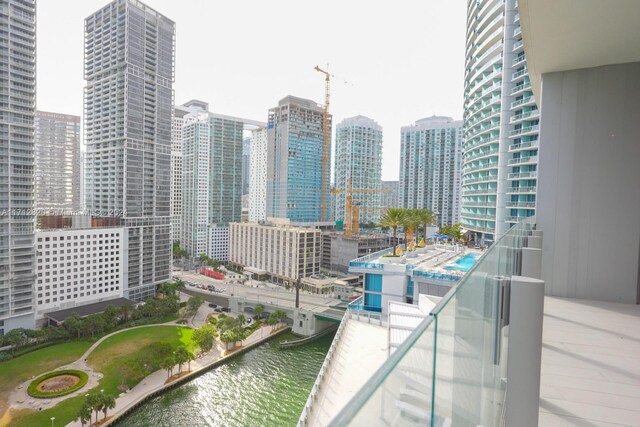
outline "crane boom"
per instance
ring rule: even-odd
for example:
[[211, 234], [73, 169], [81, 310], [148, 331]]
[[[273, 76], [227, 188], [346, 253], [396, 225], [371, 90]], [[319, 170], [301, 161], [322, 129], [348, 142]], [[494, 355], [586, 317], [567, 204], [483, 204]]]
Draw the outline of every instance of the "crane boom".
[[321, 214], [322, 220], [326, 220], [329, 218], [327, 210], [327, 204], [329, 185], [329, 141], [330, 137], [329, 120], [330, 90], [330, 76], [329, 72], [322, 69], [317, 65], [314, 69], [319, 72], [323, 73], [325, 76], [325, 99], [324, 112], [323, 135], [323, 145], [322, 168], [322, 183]]

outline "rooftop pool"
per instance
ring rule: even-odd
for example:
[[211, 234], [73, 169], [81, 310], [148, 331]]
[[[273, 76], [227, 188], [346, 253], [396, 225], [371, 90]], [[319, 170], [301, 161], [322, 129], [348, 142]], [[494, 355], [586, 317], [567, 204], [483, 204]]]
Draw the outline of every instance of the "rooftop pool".
[[469, 254], [459, 259], [454, 263], [443, 267], [447, 270], [466, 271], [470, 270], [480, 256], [479, 254]]

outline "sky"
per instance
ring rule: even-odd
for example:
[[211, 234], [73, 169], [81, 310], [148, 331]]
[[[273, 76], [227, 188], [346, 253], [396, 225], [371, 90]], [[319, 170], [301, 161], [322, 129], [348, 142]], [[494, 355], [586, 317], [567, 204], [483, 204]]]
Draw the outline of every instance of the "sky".
[[[383, 180], [398, 180], [401, 128], [430, 115], [442, 115], [462, 119], [466, 1], [460, 0], [334, 0], [319, 1], [283, 0], [145, 0], [146, 4], [176, 22], [175, 103], [179, 105], [191, 99], [207, 101], [212, 112], [263, 121], [267, 121], [267, 111], [288, 94], [324, 102], [324, 76], [313, 69], [317, 65], [324, 69], [328, 64], [332, 75], [330, 111], [333, 115], [334, 125], [348, 117], [364, 115], [377, 121], [383, 128]], [[107, 4], [108, 0], [37, 0], [37, 106], [39, 110], [82, 116], [84, 82], [83, 71], [84, 18]]]

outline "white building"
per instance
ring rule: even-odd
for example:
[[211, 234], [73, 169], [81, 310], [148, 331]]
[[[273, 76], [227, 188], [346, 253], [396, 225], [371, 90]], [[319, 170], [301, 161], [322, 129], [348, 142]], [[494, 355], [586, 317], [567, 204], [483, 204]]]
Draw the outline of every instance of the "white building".
[[319, 273], [321, 264], [321, 245], [322, 239], [320, 230], [316, 229], [290, 226], [288, 220], [270, 218], [268, 222], [263, 224], [253, 223], [231, 223], [229, 239], [229, 262], [235, 265], [265, 272], [274, 282], [287, 285], [293, 284], [297, 279], [310, 276]]
[[189, 113], [189, 110], [183, 106], [179, 106], [174, 108], [174, 114], [172, 118], [171, 139], [171, 191], [170, 196], [172, 241], [182, 241], [181, 231], [182, 229], [182, 195], [183, 187], [182, 176], [183, 172], [182, 141], [182, 129], [184, 122], [184, 116]]
[[212, 224], [208, 226], [207, 252], [205, 253], [210, 257], [221, 262], [225, 262], [228, 260], [229, 242], [229, 228], [227, 224], [217, 225], [219, 224]]
[[434, 116], [416, 121], [415, 125], [402, 127], [401, 134], [401, 150], [399, 192], [399, 206], [407, 208], [429, 209], [436, 214], [438, 226], [451, 225], [459, 222], [461, 206], [461, 196], [460, 191], [462, 172], [462, 166], [463, 124], [461, 120], [456, 121], [449, 117]]
[[[377, 224], [381, 215], [381, 197], [382, 147], [383, 133], [380, 124], [369, 118], [360, 115], [345, 119], [336, 126], [336, 144], [334, 189], [340, 191], [335, 197], [335, 219], [341, 221], [348, 217], [346, 209], [347, 190], [351, 181], [352, 197], [352, 204], [359, 208], [359, 223], [364, 224], [370, 223]], [[367, 190], [362, 192], [357, 190]]]
[[89, 304], [124, 296], [123, 287], [127, 256], [127, 234], [124, 228], [119, 227], [107, 228], [66, 229], [36, 231], [36, 322], [42, 321], [45, 313]]
[[526, 217], [535, 215], [537, 181], [539, 112], [531, 88], [520, 25], [517, 0], [481, 0], [467, 3], [467, 39], [465, 69], [465, 91], [464, 112], [465, 134], [463, 167], [462, 226], [473, 233], [473, 237], [477, 242], [489, 244], [506, 232], [513, 224]]
[[249, 222], [255, 222], [266, 219], [266, 203], [267, 181], [267, 155], [268, 151], [267, 138], [267, 129], [264, 127], [252, 130], [251, 144], [249, 197]]

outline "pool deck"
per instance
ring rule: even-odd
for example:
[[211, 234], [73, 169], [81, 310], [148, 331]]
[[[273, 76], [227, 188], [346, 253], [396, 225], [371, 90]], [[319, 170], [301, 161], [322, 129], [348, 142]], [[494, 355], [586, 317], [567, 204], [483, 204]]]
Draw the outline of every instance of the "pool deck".
[[545, 297], [544, 315], [539, 425], [552, 427], [578, 426], [597, 427], [614, 426], [640, 426], [640, 306], [638, 305], [549, 297]]

